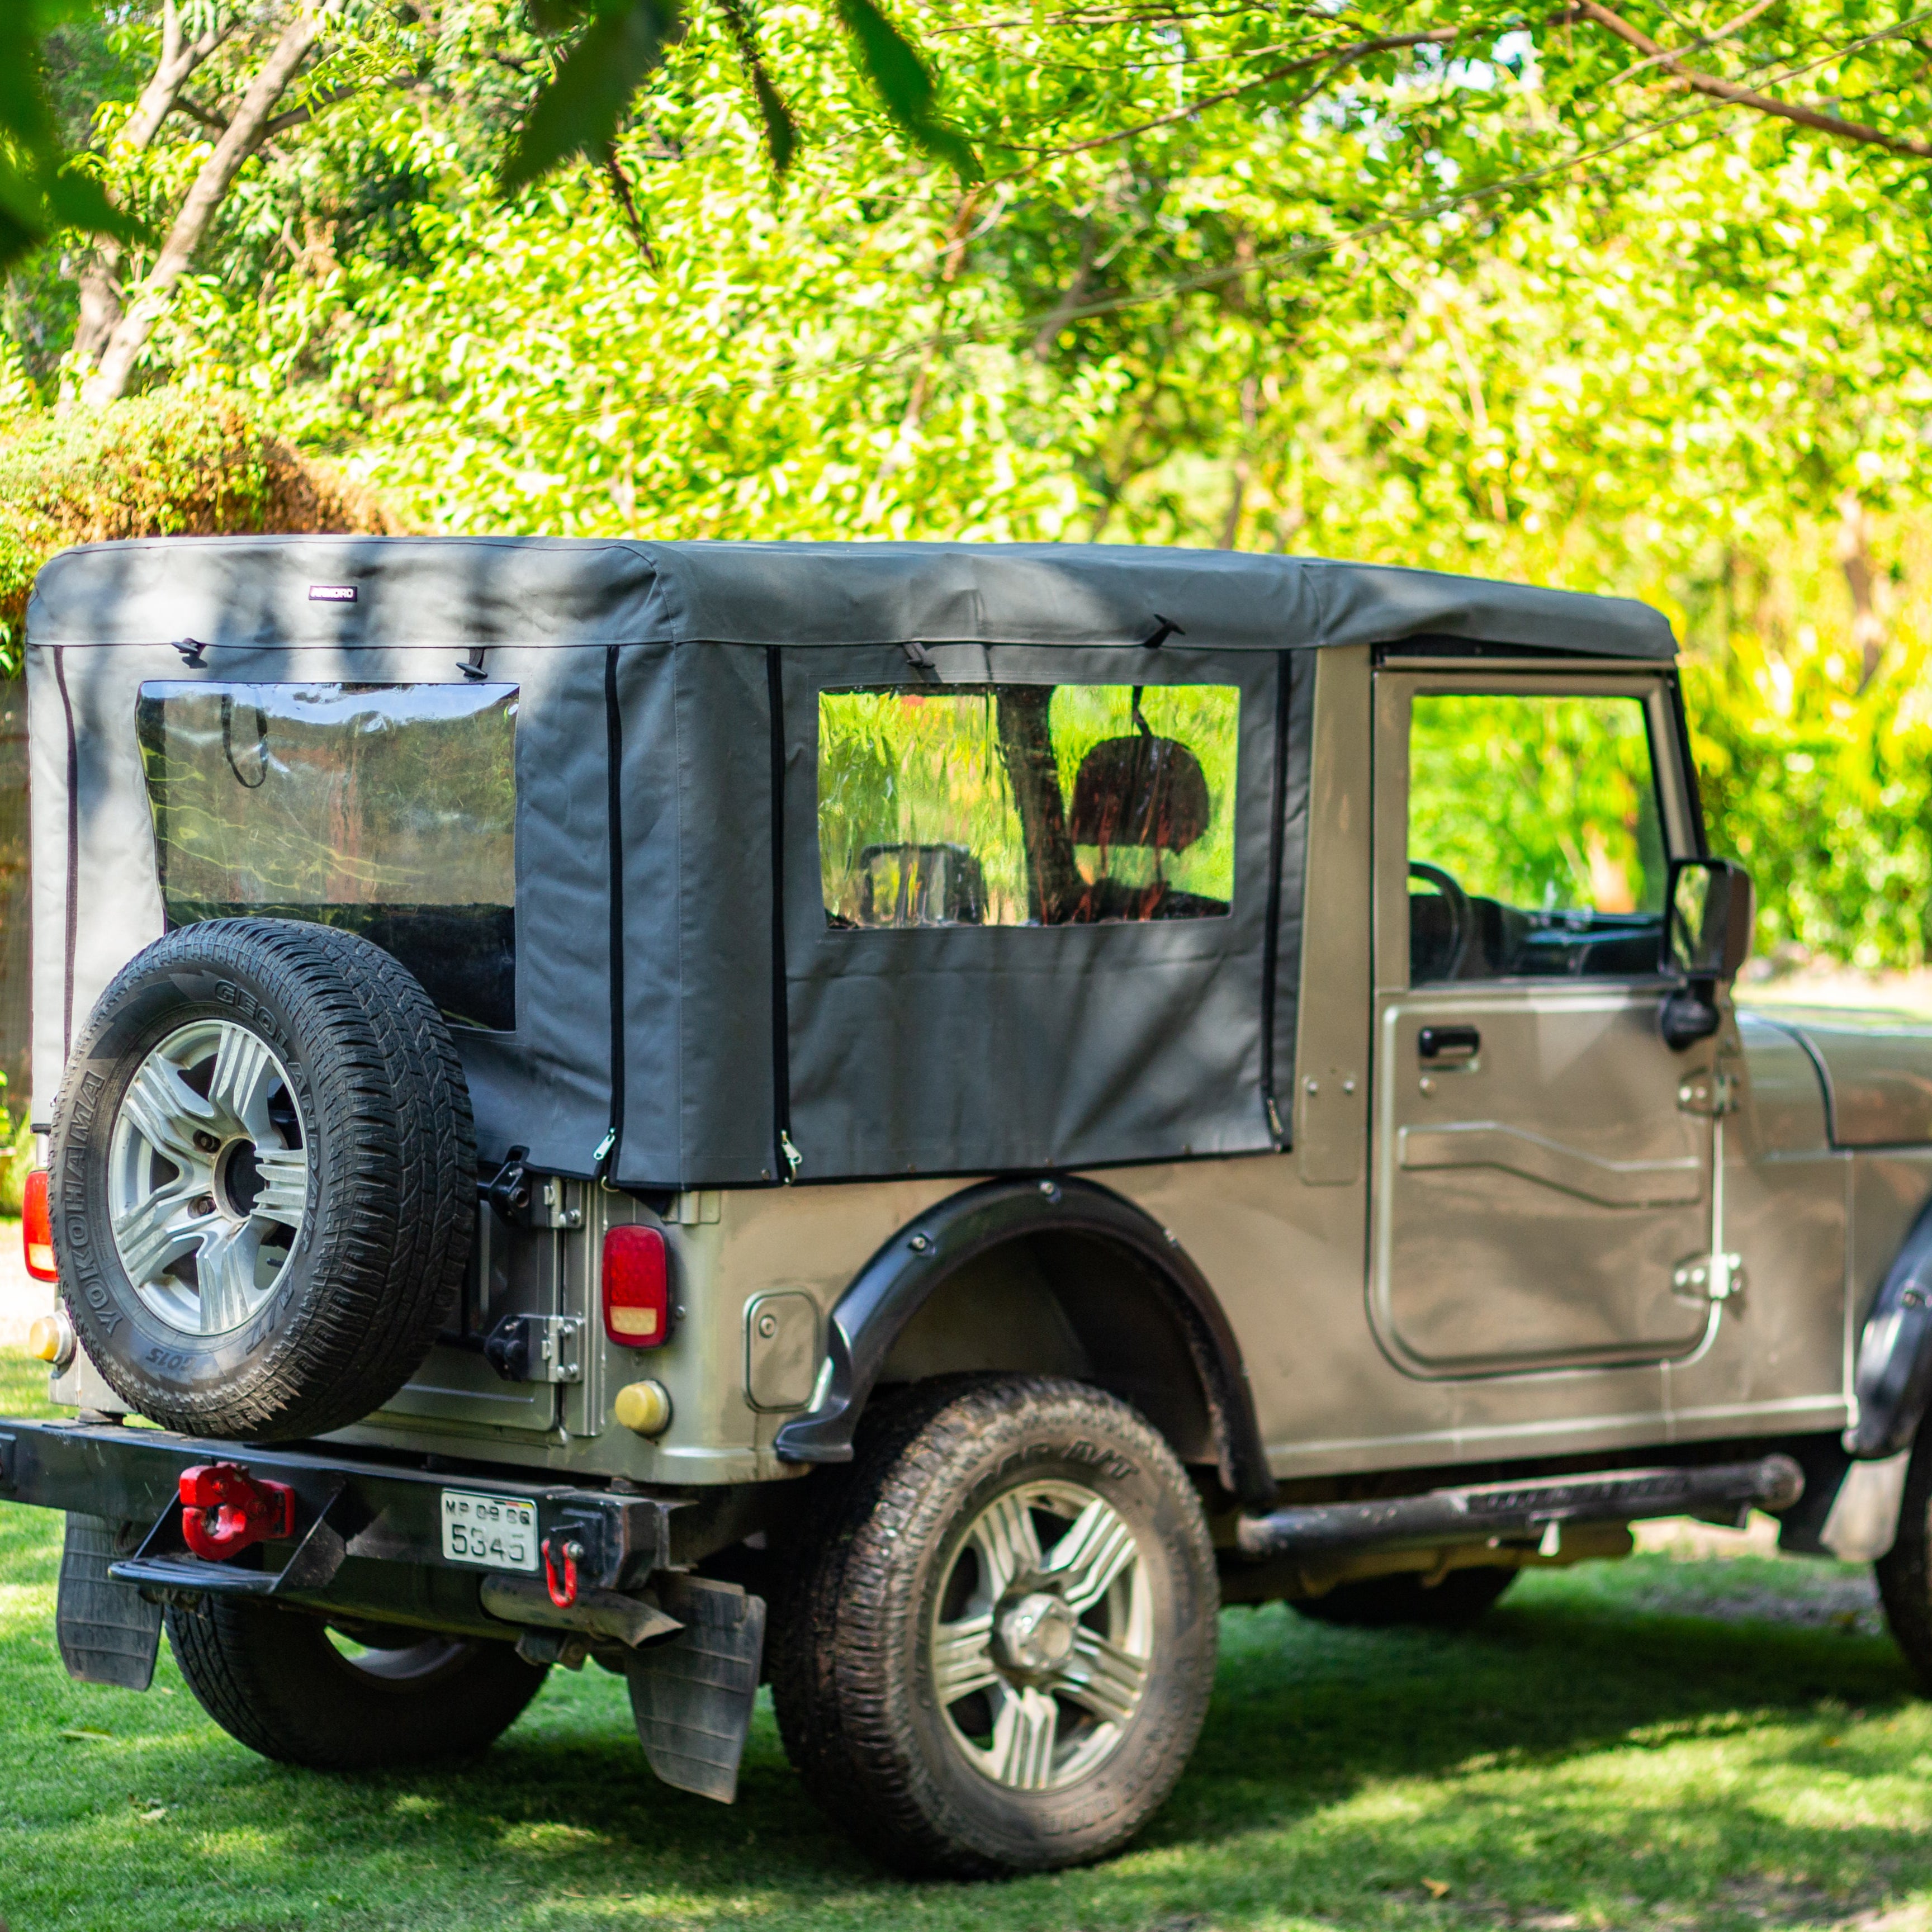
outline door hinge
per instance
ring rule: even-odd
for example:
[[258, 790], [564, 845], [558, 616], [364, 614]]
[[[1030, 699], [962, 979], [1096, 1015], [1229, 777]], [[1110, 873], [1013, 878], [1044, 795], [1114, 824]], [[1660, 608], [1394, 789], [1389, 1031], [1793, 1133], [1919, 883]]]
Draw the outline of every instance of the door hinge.
[[585, 1324], [581, 1318], [520, 1314], [506, 1316], [484, 1340], [482, 1353], [502, 1378], [514, 1382], [575, 1383], [584, 1379], [582, 1340]]
[[1734, 1252], [1710, 1252], [1689, 1257], [1677, 1264], [1672, 1272], [1672, 1292], [1687, 1298], [1705, 1298], [1713, 1302], [1724, 1302], [1743, 1292], [1744, 1277], [1741, 1256]]
[[1676, 1100], [1681, 1112], [1714, 1118], [1734, 1111], [1738, 1103], [1736, 1077], [1729, 1072], [1712, 1072], [1688, 1076], [1678, 1085]]

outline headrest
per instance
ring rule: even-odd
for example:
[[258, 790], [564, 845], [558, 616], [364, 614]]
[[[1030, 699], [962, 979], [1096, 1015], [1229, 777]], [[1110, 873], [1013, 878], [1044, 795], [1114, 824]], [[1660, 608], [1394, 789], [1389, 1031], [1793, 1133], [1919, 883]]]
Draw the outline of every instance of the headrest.
[[1192, 751], [1178, 740], [1144, 733], [1101, 740], [1084, 754], [1076, 778], [1071, 814], [1072, 842], [1079, 846], [1151, 848], [1178, 853], [1193, 844], [1206, 831], [1210, 813], [1209, 792], [1203, 769]]

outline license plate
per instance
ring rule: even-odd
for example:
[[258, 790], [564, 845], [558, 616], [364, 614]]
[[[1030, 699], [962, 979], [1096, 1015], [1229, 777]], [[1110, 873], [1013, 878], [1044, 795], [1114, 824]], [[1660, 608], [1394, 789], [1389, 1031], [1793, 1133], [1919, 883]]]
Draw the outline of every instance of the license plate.
[[442, 1555], [446, 1560], [499, 1569], [535, 1571], [538, 1556], [536, 1508], [532, 1502], [445, 1489], [441, 1493], [441, 1534]]

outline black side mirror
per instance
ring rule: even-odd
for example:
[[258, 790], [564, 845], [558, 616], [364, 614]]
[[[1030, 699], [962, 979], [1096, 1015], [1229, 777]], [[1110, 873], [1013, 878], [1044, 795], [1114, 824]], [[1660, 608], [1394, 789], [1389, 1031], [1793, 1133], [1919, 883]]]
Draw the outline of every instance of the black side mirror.
[[1664, 1037], [1673, 1050], [1680, 1050], [1716, 1032], [1720, 1019], [1714, 1000], [1717, 985], [1734, 979], [1748, 955], [1754, 916], [1754, 898], [1750, 875], [1743, 868], [1726, 860], [1690, 859], [1673, 861], [1670, 870], [1659, 970], [1680, 983], [1664, 1001], [1659, 1019]]

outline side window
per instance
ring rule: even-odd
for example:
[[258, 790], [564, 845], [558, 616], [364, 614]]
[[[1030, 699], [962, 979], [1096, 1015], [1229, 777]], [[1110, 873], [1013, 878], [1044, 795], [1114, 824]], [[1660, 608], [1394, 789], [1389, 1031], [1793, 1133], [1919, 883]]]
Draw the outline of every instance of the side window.
[[1639, 697], [1419, 694], [1413, 699], [1410, 731], [1408, 850], [1412, 983], [1520, 976], [1637, 976], [1656, 970], [1667, 866], [1645, 706]]
[[818, 815], [824, 908], [831, 928], [1047, 925], [1225, 916], [1232, 902], [1239, 693], [1234, 687], [1045, 685], [824, 691], [819, 698]]
[[221, 683], [144, 683], [136, 714], [167, 929], [244, 912], [328, 924], [363, 934], [410, 967], [452, 1021], [476, 1029], [514, 1028], [515, 686], [488, 682], [404, 685]]

